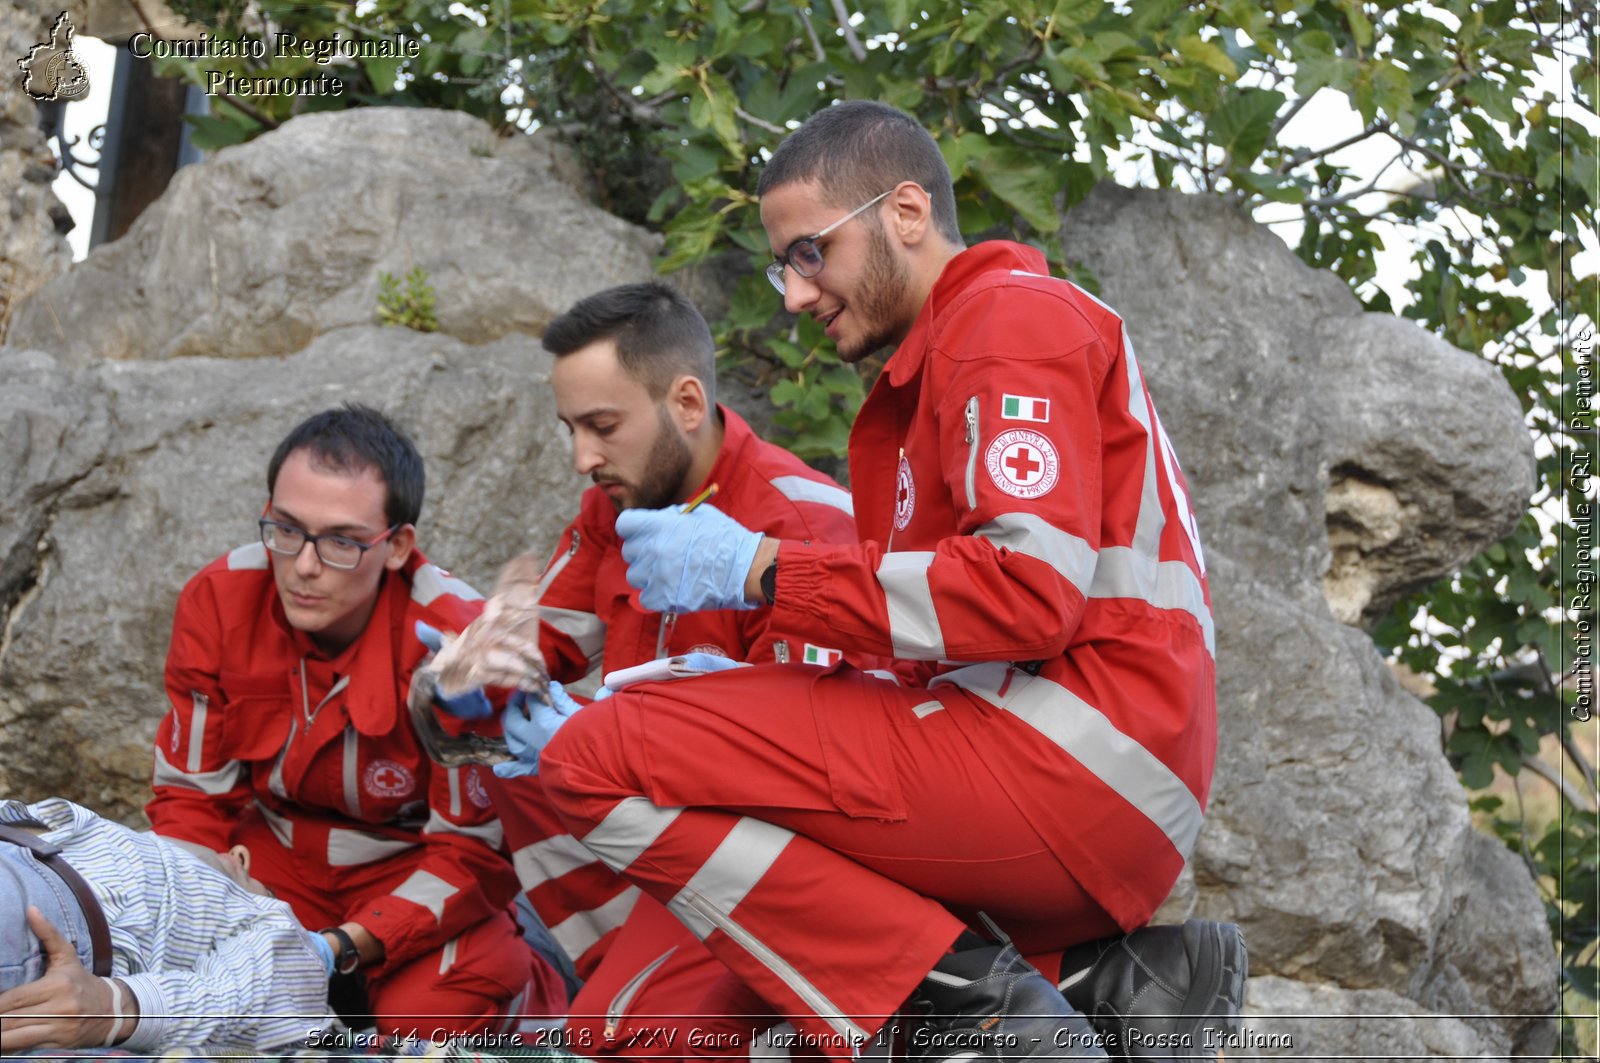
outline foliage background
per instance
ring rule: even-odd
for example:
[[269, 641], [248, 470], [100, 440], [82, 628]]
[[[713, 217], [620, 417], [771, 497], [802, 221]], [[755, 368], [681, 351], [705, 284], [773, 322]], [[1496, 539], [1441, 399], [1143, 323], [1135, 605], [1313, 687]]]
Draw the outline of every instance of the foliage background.
[[[1592, 253], [1600, 175], [1594, 122], [1596, 4], [1538, 0], [897, 0], [868, 4], [709, 0], [371, 0], [313, 3], [176, 0], [170, 7], [214, 32], [379, 39], [403, 32], [423, 43], [418, 60], [373, 59], [335, 64], [344, 97], [215, 100], [212, 115], [193, 118], [201, 147], [240, 142], [302, 110], [370, 104], [447, 107], [475, 113], [508, 134], [547, 126], [577, 149], [607, 210], [665, 233], [663, 272], [723, 254], [759, 267], [769, 256], [751, 192], [763, 155], [828, 98], [878, 98], [916, 114], [937, 139], [955, 177], [962, 227], [969, 236], [1007, 235], [1040, 246], [1057, 270], [1092, 288], [1060, 255], [1059, 217], [1102, 179], [1219, 195], [1277, 227], [1307, 263], [1339, 274], [1370, 310], [1397, 312], [1497, 365], [1520, 397], [1539, 450], [1539, 490], [1517, 531], [1450, 578], [1419, 589], [1373, 632], [1394, 659], [1429, 679], [1463, 783], [1483, 792], [1500, 776], [1513, 782], [1474, 801], [1482, 823], [1524, 856], [1546, 898], [1573, 1014], [1591, 1014], [1600, 993], [1600, 856], [1592, 730], [1574, 731], [1583, 690], [1593, 705], [1593, 671], [1572, 637], [1596, 619], [1592, 603], [1562, 598], [1594, 569], [1592, 498], [1593, 419], [1574, 425], [1576, 373], [1591, 349], [1597, 296]], [[789, 446], [812, 460], [840, 453], [864, 387], [810, 321], [773, 323], [773, 294], [754, 267], [743, 271], [717, 332], [723, 368], [769, 390]], [[164, 71], [199, 81], [208, 68], [275, 77], [322, 73], [310, 59], [167, 62]], [[1349, 136], [1307, 119], [1335, 98], [1360, 120]], [[1384, 248], [1411, 249], [1410, 262], [1380, 277]], [[1550, 790], [1542, 802], [1522, 800], [1530, 774]], [[1593, 1052], [1594, 1030], [1567, 1026]]]

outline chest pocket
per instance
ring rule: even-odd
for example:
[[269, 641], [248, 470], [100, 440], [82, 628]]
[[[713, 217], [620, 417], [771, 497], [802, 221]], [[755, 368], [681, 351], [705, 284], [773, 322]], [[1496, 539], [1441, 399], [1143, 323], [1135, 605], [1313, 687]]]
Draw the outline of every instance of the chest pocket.
[[224, 757], [248, 762], [269, 760], [275, 757], [287, 742], [294, 710], [287, 676], [277, 677], [223, 672], [220, 679], [222, 698], [222, 744]]

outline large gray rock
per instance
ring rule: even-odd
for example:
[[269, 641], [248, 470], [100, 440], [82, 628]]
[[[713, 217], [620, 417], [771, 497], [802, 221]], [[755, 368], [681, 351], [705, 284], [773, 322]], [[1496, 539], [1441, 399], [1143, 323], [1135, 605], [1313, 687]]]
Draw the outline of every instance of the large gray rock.
[[47, 349], [73, 365], [100, 358], [251, 357], [291, 354], [331, 330], [373, 322], [381, 272], [401, 275], [420, 265], [436, 290], [439, 329], [473, 344], [516, 332], [538, 336], [551, 318], [599, 287], [650, 278], [659, 239], [590, 205], [576, 192], [562, 151], [544, 136], [499, 138], [483, 123], [463, 113], [389, 107], [306, 114], [249, 143], [223, 150], [203, 165], [185, 168], [123, 238], [95, 250], [84, 262], [22, 303], [6, 338], [9, 346]]
[[350, 399], [389, 411], [412, 433], [427, 463], [428, 488], [419, 541], [424, 553], [482, 589], [490, 587], [501, 563], [524, 548], [551, 549], [581, 490], [546, 385], [549, 358], [530, 337], [510, 337], [481, 347], [398, 328], [356, 326], [319, 339], [303, 352], [284, 359], [109, 362], [73, 369], [44, 354], [0, 348], [0, 446], [17, 461], [4, 465], [0, 510], [0, 594], [5, 636], [0, 646], [0, 794], [65, 794], [117, 816], [133, 816], [147, 795], [151, 738], [166, 705], [160, 677], [176, 594], [186, 579], [212, 558], [256, 536], [255, 521], [267, 494], [264, 469], [276, 442], [302, 417]]
[[[1403, 321], [1363, 312], [1341, 281], [1303, 266], [1274, 236], [1221, 204], [1196, 197], [1102, 188], [1070, 215], [1062, 232], [1067, 254], [1095, 272], [1103, 298], [1123, 316], [1191, 485], [1210, 570], [1217, 632], [1221, 745], [1208, 817], [1187, 875], [1164, 912], [1171, 919], [1194, 913], [1236, 920], [1246, 928], [1253, 970], [1347, 993], [1338, 1015], [1403, 998], [1409, 1011], [1476, 1014], [1470, 1034], [1495, 1054], [1546, 1049], [1554, 1026], [1546, 1019], [1556, 1002], [1555, 960], [1537, 891], [1515, 856], [1471, 828], [1464, 794], [1442, 753], [1438, 717], [1399, 687], [1367, 636], [1352, 624], [1373, 620], [1404, 591], [1451, 570], [1512, 529], [1533, 490], [1533, 451], [1514, 396], [1496, 370]], [[1364, 1036], [1332, 1023], [1308, 1050], [1315, 1055], [1361, 1054]], [[1439, 418], [1439, 395], [1471, 417]]]

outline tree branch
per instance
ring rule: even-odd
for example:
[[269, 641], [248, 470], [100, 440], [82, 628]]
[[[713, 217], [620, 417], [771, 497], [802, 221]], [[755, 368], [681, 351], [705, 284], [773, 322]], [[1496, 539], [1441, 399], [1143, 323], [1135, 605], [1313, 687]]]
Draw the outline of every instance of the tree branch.
[[820, 62], [826, 61], [826, 53], [817, 35], [806, 8], [796, 3], [797, 11], [812, 45], [815, 58]]
[[1595, 811], [1596, 806], [1593, 798], [1575, 787], [1563, 777], [1559, 771], [1530, 755], [1523, 755], [1522, 766], [1543, 778], [1558, 789], [1567, 803], [1573, 807], [1588, 812]]
[[[1275, 172], [1282, 174], [1294, 168], [1339, 151], [1383, 131], [1386, 123], [1375, 122], [1361, 131], [1333, 145], [1320, 149], [1303, 151], [1285, 159], [1275, 168]], [[1273, 133], [1279, 128], [1275, 125]]]
[[857, 62], [864, 62], [866, 58], [866, 50], [855, 33], [843, 0], [832, 0], [832, 5], [850, 52]]
[[736, 106], [734, 110], [735, 115], [746, 122], [778, 135], [785, 135], [789, 131], [784, 128], [750, 114], [741, 108]]
[[1489, 177], [1512, 184], [1532, 187], [1533, 182], [1530, 178], [1513, 175], [1487, 168], [1473, 166], [1452, 160], [1438, 151], [1418, 142], [1401, 136], [1391, 129], [1385, 129], [1386, 134], [1402, 146], [1418, 152], [1435, 162], [1451, 174], [1468, 173]]

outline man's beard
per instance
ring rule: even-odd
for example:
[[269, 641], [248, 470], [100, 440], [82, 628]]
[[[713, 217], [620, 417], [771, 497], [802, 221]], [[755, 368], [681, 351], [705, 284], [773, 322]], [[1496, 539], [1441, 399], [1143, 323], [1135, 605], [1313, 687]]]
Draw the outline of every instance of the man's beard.
[[692, 454], [688, 444], [669, 415], [664, 402], [658, 405], [658, 431], [645, 466], [632, 493], [634, 497], [628, 502], [617, 501], [618, 508], [662, 508], [676, 502], [684, 491], [692, 463]]
[[910, 270], [894, 255], [887, 235], [881, 226], [869, 226], [869, 250], [861, 281], [846, 310], [870, 330], [860, 341], [848, 347], [837, 347], [841, 362], [855, 363], [881, 349], [898, 344], [906, 330], [897, 319], [910, 285]]

